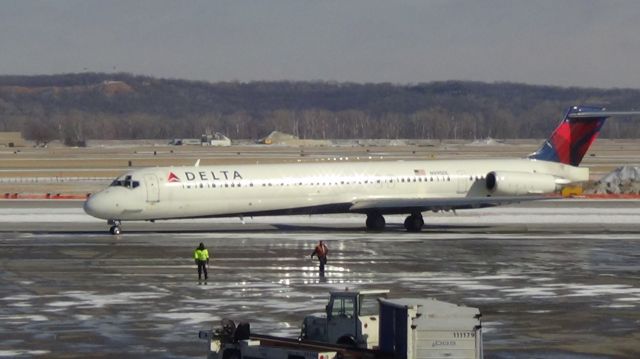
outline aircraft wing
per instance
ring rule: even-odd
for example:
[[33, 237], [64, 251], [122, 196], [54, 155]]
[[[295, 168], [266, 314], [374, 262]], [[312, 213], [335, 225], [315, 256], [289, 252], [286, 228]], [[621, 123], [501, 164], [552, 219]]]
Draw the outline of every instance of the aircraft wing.
[[447, 210], [469, 209], [489, 207], [528, 201], [550, 199], [556, 199], [559, 197], [539, 196], [504, 196], [502, 197], [463, 197], [441, 198], [388, 198], [357, 200], [353, 202], [350, 211], [358, 213], [366, 213], [375, 211], [384, 214], [402, 214], [416, 212]]

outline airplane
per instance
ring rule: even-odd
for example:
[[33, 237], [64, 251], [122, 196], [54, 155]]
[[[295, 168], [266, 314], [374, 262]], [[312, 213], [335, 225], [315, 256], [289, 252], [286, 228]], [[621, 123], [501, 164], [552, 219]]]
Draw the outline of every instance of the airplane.
[[358, 213], [366, 215], [366, 231], [383, 231], [386, 224], [384, 215], [407, 214], [403, 225], [408, 232], [419, 232], [424, 225], [423, 212], [481, 208], [544, 198], [568, 184], [589, 181], [589, 169], [578, 166], [608, 117], [636, 115], [640, 112], [613, 112], [600, 107], [572, 106], [551, 135], [536, 152], [522, 158], [498, 159], [428, 160], [321, 163], [256, 164], [199, 166], [199, 162], [194, 166], [142, 168], [129, 171], [118, 177], [105, 189], [90, 196], [84, 204], [84, 211], [91, 216], [107, 220], [111, 234], [120, 235], [122, 221], [148, 221], [195, 218], [344, 213]]

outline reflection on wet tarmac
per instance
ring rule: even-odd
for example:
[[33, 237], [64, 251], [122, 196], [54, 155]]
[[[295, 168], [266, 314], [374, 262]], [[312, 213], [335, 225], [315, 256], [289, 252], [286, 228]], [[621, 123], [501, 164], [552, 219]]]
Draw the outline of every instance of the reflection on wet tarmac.
[[[129, 356], [202, 357], [205, 344], [197, 339], [197, 331], [217, 324], [222, 317], [251, 321], [253, 331], [271, 334], [297, 336], [303, 315], [323, 311], [328, 290], [348, 288], [389, 288], [396, 297], [430, 297], [480, 308], [483, 313], [486, 357], [506, 358], [553, 357], [565, 358], [638, 357], [640, 348], [640, 240], [637, 234], [601, 234], [579, 235], [568, 233], [483, 234], [429, 233], [416, 234], [341, 232], [244, 232], [240, 233], [131, 233], [119, 238], [93, 233], [0, 233], [0, 338], [0, 356], [70, 355]], [[191, 249], [202, 240], [213, 254], [208, 285], [198, 285], [196, 271], [190, 258]], [[307, 257], [318, 239], [326, 240], [330, 249], [326, 278], [319, 278], [317, 264]]]

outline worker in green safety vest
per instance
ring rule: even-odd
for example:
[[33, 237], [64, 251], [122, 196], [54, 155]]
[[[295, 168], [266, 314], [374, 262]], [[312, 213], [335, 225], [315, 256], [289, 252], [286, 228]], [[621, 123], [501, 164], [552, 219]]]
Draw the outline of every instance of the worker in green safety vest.
[[207, 266], [209, 262], [209, 254], [203, 243], [200, 243], [198, 248], [195, 249], [193, 256], [196, 264], [198, 268], [198, 277], [200, 281], [204, 271], [204, 277], [205, 281], [208, 279]]

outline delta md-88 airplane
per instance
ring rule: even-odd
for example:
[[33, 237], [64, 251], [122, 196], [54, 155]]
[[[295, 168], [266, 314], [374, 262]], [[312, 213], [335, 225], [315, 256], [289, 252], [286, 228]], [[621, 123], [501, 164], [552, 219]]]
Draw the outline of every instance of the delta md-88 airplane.
[[589, 177], [589, 170], [578, 166], [608, 117], [622, 115], [638, 115], [640, 112], [613, 112], [594, 107], [575, 106], [570, 108], [558, 127], [536, 152], [523, 158], [503, 159], [391, 161], [360, 162], [271, 164], [145, 168], [129, 171], [113, 181], [109, 187], [88, 197], [84, 205], [85, 212], [95, 217], [107, 220], [112, 234], [120, 234], [122, 221], [148, 221], [191, 218], [344, 213], [360, 213], [366, 215], [366, 230], [381, 231], [385, 226], [384, 214], [408, 214], [403, 224], [408, 231], [419, 232], [424, 224], [422, 213], [426, 211], [455, 210], [488, 207], [542, 198], [546, 194], [554, 193], [563, 185], [587, 181]]

